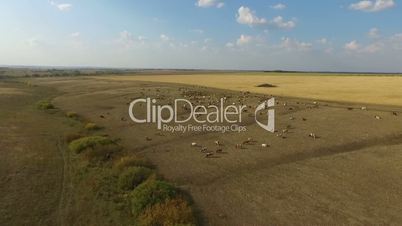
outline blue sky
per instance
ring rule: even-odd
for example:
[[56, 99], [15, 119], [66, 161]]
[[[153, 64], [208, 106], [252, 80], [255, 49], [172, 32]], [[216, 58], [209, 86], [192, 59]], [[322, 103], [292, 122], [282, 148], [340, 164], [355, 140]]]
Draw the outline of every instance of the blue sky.
[[135, 0], [52, 0], [5, 0], [0, 3], [0, 28], [2, 32], [0, 38], [0, 65], [92, 66], [146, 68], [242, 69], [332, 71], [402, 72], [402, 9], [398, 0], [334, 0], [330, 1], [304, 0], [285, 0], [281, 1], [265, 0], [152, 0], [145, 1]]

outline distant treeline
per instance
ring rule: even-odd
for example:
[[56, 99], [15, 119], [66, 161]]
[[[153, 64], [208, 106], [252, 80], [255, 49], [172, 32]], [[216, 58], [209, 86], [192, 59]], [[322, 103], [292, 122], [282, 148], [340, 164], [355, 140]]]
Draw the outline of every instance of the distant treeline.
[[216, 74], [225, 73], [262, 73], [295, 74], [304, 74], [325, 76], [326, 75], [349, 75], [353, 76], [364, 75], [371, 76], [369, 75], [377, 76], [381, 75], [388, 76], [402, 76], [402, 73], [396, 73], [352, 72], [314, 71], [303, 71], [281, 70], [266, 70], [262, 71], [256, 70], [212, 70], [190, 69], [144, 69], [104, 68], [60, 68], [32, 67], [26, 67], [22, 66], [18, 67], [13, 67], [0, 67], [0, 78], [15, 77], [60, 77], [83, 76], [117, 75], [150, 74], [148, 75], [157, 74], [169, 75], [172, 74], [208, 74], [212, 73]]
[[100, 70], [90, 69], [48, 69], [42, 70], [44, 69], [24, 68], [0, 68], [0, 78], [9, 77], [28, 77], [26, 78], [35, 77], [61, 77], [80, 76], [103, 75], [111, 75], [111, 74], [115, 75], [122, 74], [131, 73], [133, 72], [128, 72], [124, 70], [98, 69]]
[[377, 72], [345, 72], [339, 71], [341, 72], [327, 71], [301, 71], [275, 70], [265, 70], [264, 73], [284, 73], [288, 74], [292, 73], [297, 74], [321, 74], [319, 75], [326, 74], [334, 74], [357, 75], [387, 75], [402, 76], [402, 73], [395, 73]]

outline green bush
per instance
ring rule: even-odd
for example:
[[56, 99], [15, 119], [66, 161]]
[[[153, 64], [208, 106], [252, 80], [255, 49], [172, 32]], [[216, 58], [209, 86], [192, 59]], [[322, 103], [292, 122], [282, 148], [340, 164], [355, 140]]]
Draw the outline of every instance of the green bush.
[[46, 110], [55, 109], [54, 105], [48, 101], [46, 100], [41, 100], [43, 101], [39, 101], [37, 104], [37, 108], [41, 110]]
[[65, 140], [68, 144], [69, 143], [82, 137], [82, 135], [74, 133], [69, 133], [71, 134], [65, 134]]
[[66, 115], [68, 118], [74, 118], [74, 119], [78, 118], [78, 114], [75, 112], [67, 112]]
[[162, 203], [158, 203], [145, 209], [145, 210], [138, 218], [138, 226], [152, 226], [156, 225], [161, 226], [166, 226], [189, 225], [195, 225], [195, 220], [192, 208], [184, 199], [180, 198], [173, 199], [168, 199]]
[[117, 162], [116, 162], [115, 166], [118, 170], [122, 170], [128, 167], [133, 167], [137, 166], [138, 167], [142, 167], [153, 168], [153, 165], [147, 160], [143, 158], [132, 155], [130, 156], [123, 157]]
[[85, 152], [85, 158], [89, 161], [93, 163], [105, 161], [110, 159], [114, 156], [113, 155], [120, 151], [122, 149], [121, 146], [114, 144], [96, 144], [96, 145], [90, 148], [86, 151]]
[[119, 177], [118, 184], [119, 188], [123, 190], [131, 190], [135, 188], [140, 184], [146, 180], [153, 172], [151, 169], [143, 167], [131, 167], [127, 168], [121, 173]]
[[102, 128], [97, 125], [98, 124], [92, 123], [87, 123], [84, 128], [88, 130], [98, 130]]
[[148, 180], [136, 187], [131, 193], [131, 211], [134, 216], [139, 216], [145, 209], [158, 203], [161, 203], [168, 199], [173, 198], [178, 194], [177, 190], [171, 185], [165, 182], [157, 180]]
[[112, 140], [106, 137], [100, 136], [87, 136], [89, 137], [85, 137], [72, 141], [69, 145], [69, 149], [72, 151], [76, 152], [77, 154], [88, 148], [92, 148], [96, 146], [97, 145], [107, 145], [114, 144], [116, 143]]

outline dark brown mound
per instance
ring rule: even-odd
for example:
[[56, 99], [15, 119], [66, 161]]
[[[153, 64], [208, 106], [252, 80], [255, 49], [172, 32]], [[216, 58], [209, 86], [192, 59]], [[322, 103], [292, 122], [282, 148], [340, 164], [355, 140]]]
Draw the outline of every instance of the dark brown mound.
[[278, 86], [274, 85], [268, 83], [264, 83], [264, 84], [257, 85], [256, 87], [271, 88], [277, 87]]

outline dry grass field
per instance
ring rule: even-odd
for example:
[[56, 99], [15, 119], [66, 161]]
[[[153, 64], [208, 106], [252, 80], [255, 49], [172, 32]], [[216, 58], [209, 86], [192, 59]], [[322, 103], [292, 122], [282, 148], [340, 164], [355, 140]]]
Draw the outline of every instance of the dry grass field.
[[0, 87], [0, 95], [18, 95], [27, 94], [25, 93], [20, 89], [12, 88], [10, 88]]
[[[183, 98], [186, 92], [190, 91], [205, 104], [213, 97], [227, 96], [230, 103], [241, 99], [249, 105], [256, 105], [265, 95], [232, 91], [226, 89], [250, 90], [242, 82], [250, 84], [271, 83], [281, 86], [278, 82], [272, 82], [271, 77], [258, 76], [254, 81], [248, 77], [222, 75], [214, 80], [216, 84], [208, 79], [212, 75], [174, 76], [102, 77], [45, 79], [35, 80], [36, 84], [55, 88], [65, 94], [54, 99], [54, 104], [68, 111], [75, 111], [101, 126], [108, 128], [104, 131], [120, 138], [125, 146], [134, 153], [146, 156], [155, 164], [164, 177], [173, 182], [191, 195], [200, 211], [205, 225], [233, 225], [302, 224], [400, 224], [402, 220], [399, 214], [402, 210], [401, 178], [402, 146], [402, 126], [401, 107], [366, 104], [368, 110], [361, 110], [362, 103], [349, 103], [320, 101], [317, 107], [313, 103], [314, 99], [277, 96], [276, 121], [278, 132], [273, 134], [264, 131], [254, 123], [254, 117], [244, 116], [244, 122], [248, 130], [244, 133], [171, 133], [158, 131], [153, 124], [135, 124], [129, 120], [127, 112], [128, 103], [135, 98], [158, 97], [160, 103], [166, 104], [177, 98]], [[222, 141], [224, 151], [213, 158], [205, 158], [198, 148], [190, 147], [193, 141], [212, 150], [216, 149], [215, 140]], [[236, 150], [235, 145], [251, 137], [257, 142]], [[226, 85], [224, 90], [198, 86], [208, 84], [214, 87], [223, 86], [224, 81], [235, 81], [237, 85]], [[303, 80], [307, 78], [291, 77], [274, 77], [278, 80]], [[343, 85], [350, 79], [355, 80], [364, 79], [359, 77], [344, 77]], [[308, 92], [325, 92], [322, 87], [318, 86]], [[383, 101], [396, 104], [391, 96], [388, 100], [382, 92]], [[265, 88], [264, 93], [269, 94], [276, 89]], [[317, 140], [309, 137], [310, 132], [318, 135]], [[292, 86], [303, 90], [304, 83]], [[270, 145], [268, 149], [261, 148], [262, 142]], [[176, 83], [189, 83], [198, 81], [196, 86]], [[347, 101], [356, 101], [351, 93]], [[368, 102], [373, 102], [364, 96], [358, 96]], [[367, 77], [368, 80], [385, 78]], [[319, 81], [319, 77], [307, 77]], [[327, 97], [336, 98], [333, 93]], [[370, 88], [378, 85], [371, 83]], [[370, 95], [367, 90], [363, 95]], [[167, 82], [175, 80], [175, 84]], [[289, 93], [295, 92], [289, 88]], [[286, 129], [286, 134], [280, 134]]]
[[[195, 85], [238, 91], [247, 91], [264, 94], [269, 94], [273, 95], [304, 98], [333, 101], [363, 103], [386, 105], [393, 105], [402, 106], [402, 76], [385, 76], [361, 75], [347, 76], [340, 74], [319, 74], [299, 73], [295, 74], [283, 73], [234, 73], [230, 74], [205, 74], [173, 75], [117, 76], [106, 77], [106, 79], [121, 81], [141, 81], [164, 82]], [[256, 87], [266, 83], [278, 86], [273, 88]]]
[[[70, 130], [76, 130], [80, 125], [57, 114], [45, 114], [32, 110], [32, 103], [45, 97], [52, 97], [51, 103], [61, 112], [72, 112], [101, 128], [95, 134], [107, 134], [118, 139], [127, 154], [132, 154], [149, 159], [163, 178], [172, 183], [191, 196], [202, 225], [332, 225], [336, 224], [373, 225], [397, 225], [402, 224], [402, 113], [401, 104], [397, 101], [399, 77], [317, 76], [297, 75], [214, 75], [113, 76], [39, 78], [29, 79], [30, 88], [4, 84], [2, 88], [30, 94], [26, 97], [14, 94], [0, 95], [0, 100], [9, 110], [0, 112], [3, 117], [2, 133], [7, 139], [2, 141], [4, 154], [1, 159], [10, 163], [3, 166], [0, 176], [5, 182], [0, 188], [2, 195], [2, 222], [6, 224], [18, 223], [17, 217], [33, 222], [39, 216], [49, 224], [56, 222], [104, 225], [119, 224], [128, 226], [131, 222], [126, 207], [119, 205], [130, 197], [123, 195], [112, 198], [118, 185], [115, 176], [104, 167], [88, 167], [72, 155], [73, 174], [68, 195], [60, 201], [60, 186], [65, 183], [60, 178], [62, 161], [53, 137]], [[205, 104], [216, 98], [227, 97], [229, 103], [240, 101], [252, 106], [272, 95], [277, 96], [276, 117], [277, 133], [270, 133], [263, 130], [256, 124], [252, 115], [244, 114], [242, 125], [247, 126], [247, 131], [242, 133], [191, 132], [187, 133], [160, 132], [153, 124], [135, 124], [128, 117], [128, 105], [134, 98], [157, 97], [160, 104], [169, 104], [176, 98], [185, 98], [190, 92], [196, 103]], [[30, 187], [23, 179], [36, 176], [47, 168], [55, 173], [34, 181], [44, 184], [55, 183], [47, 192], [39, 191], [40, 196], [30, 197], [28, 193], [16, 202], [11, 202], [21, 188]], [[25, 167], [17, 159], [25, 159], [23, 152], [15, 149], [37, 153], [42, 149], [43, 162], [49, 164], [39, 168], [32, 162], [35, 171], [20, 171]], [[43, 140], [26, 137], [23, 141], [17, 141], [13, 127], [23, 128], [25, 122], [32, 128], [25, 132], [35, 134], [48, 130], [52, 135]], [[20, 207], [24, 205], [23, 199], [34, 201], [47, 198], [48, 205], [42, 201], [45, 212], [31, 212]], [[218, 148], [215, 144], [216, 139], [220, 141], [222, 151], [209, 158], [196, 147], [191, 146], [193, 141], [214, 152]], [[254, 142], [245, 144], [243, 149], [237, 149], [235, 145], [251, 138]], [[265, 83], [274, 84], [276, 88], [258, 88], [254, 86]], [[21, 111], [21, 122], [13, 118], [12, 111]], [[139, 117], [145, 117], [145, 110], [139, 110]], [[316, 134], [316, 139], [309, 137], [310, 132]], [[268, 148], [261, 148], [262, 143], [269, 144]], [[99, 187], [107, 187], [97, 191], [93, 186]], [[337, 95], [336, 90], [346, 90]], [[44, 124], [40, 128], [35, 123]]]

